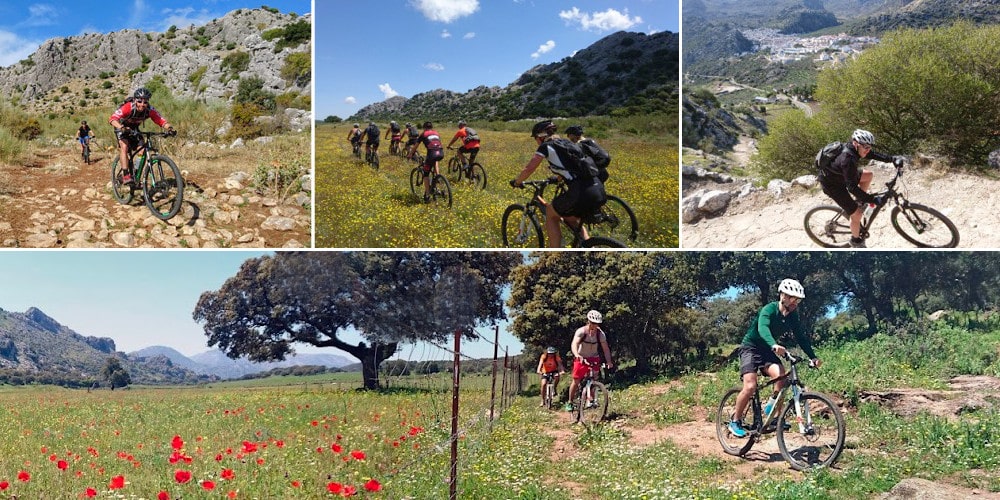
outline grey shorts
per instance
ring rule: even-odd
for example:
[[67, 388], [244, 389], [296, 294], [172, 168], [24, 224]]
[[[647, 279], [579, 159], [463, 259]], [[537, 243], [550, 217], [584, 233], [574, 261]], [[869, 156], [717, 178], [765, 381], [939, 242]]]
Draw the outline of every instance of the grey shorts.
[[767, 367], [772, 364], [782, 364], [777, 355], [769, 348], [753, 345], [741, 345], [739, 349], [740, 369], [740, 376], [750, 373], [754, 373]]

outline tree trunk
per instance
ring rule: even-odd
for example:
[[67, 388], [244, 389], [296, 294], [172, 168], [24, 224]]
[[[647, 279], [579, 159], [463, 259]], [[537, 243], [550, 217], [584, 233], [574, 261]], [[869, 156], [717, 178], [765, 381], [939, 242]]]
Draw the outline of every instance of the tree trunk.
[[338, 345], [338, 348], [350, 354], [361, 361], [364, 389], [369, 390], [377, 390], [381, 388], [379, 381], [378, 368], [381, 362], [395, 354], [397, 349], [398, 343], [381, 344], [374, 344], [370, 346], [361, 341], [357, 346], [347, 345]]

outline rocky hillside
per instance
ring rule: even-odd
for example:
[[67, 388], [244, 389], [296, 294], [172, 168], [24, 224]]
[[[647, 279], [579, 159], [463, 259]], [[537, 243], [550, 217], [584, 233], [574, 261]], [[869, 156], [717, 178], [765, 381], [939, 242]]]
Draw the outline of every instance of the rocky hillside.
[[80, 107], [117, 103], [134, 89], [159, 76], [175, 96], [213, 100], [228, 100], [235, 94], [241, 78], [253, 76], [263, 80], [264, 89], [277, 94], [311, 95], [311, 71], [292, 71], [285, 67], [302, 58], [293, 54], [310, 54], [311, 15], [282, 14], [271, 9], [240, 9], [200, 27], [171, 28], [161, 34], [128, 29], [112, 33], [53, 38], [45, 42], [34, 54], [14, 65], [0, 69], [0, 96], [36, 110], [57, 111], [75, 106]]
[[649, 35], [641, 33], [617, 32], [604, 38], [574, 55], [558, 62], [534, 67], [523, 74], [514, 82], [504, 88], [480, 86], [463, 94], [440, 89], [418, 94], [409, 99], [398, 96], [386, 101], [365, 107], [349, 119], [355, 121], [400, 119], [409, 120], [465, 118], [479, 120], [505, 120], [546, 116], [577, 116], [606, 114], [624, 106], [635, 96], [654, 92], [663, 87], [676, 87], [678, 76], [678, 34], [666, 32]]
[[730, 150], [738, 143], [740, 135], [749, 135], [754, 131], [766, 133], [767, 125], [762, 119], [746, 114], [734, 114], [722, 108], [719, 102], [710, 92], [703, 90], [692, 92], [686, 90], [683, 95], [682, 107], [683, 105], [682, 145], [693, 149]]
[[213, 379], [176, 366], [163, 356], [143, 358], [134, 358], [115, 351], [115, 343], [112, 339], [81, 335], [50, 317], [37, 308], [31, 308], [23, 313], [10, 312], [0, 309], [0, 382], [13, 383], [50, 383], [75, 386], [87, 386], [92, 382], [100, 379], [100, 373], [108, 357], [118, 357], [130, 375], [133, 383], [146, 384], [169, 383], [185, 383]]
[[980, 25], [1000, 24], [1000, 7], [996, 0], [969, 0], [958, 2], [951, 0], [909, 0], [904, 2], [896, 9], [884, 10], [851, 23], [848, 30], [849, 34], [861, 35], [880, 34], [896, 29], [907, 28], [929, 28], [949, 25], [960, 19]]

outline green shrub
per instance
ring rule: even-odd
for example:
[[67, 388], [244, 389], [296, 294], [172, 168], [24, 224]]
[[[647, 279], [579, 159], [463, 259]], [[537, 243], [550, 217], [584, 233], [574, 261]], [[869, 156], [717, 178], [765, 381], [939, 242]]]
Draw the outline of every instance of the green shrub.
[[849, 136], [849, 132], [834, 130], [826, 124], [825, 120], [807, 118], [805, 114], [798, 110], [791, 110], [773, 119], [769, 124], [770, 129], [769, 134], [758, 140], [758, 153], [751, 158], [750, 166], [763, 180], [780, 179], [789, 180], [805, 174], [814, 173], [813, 164], [817, 153], [824, 145], [835, 140], [844, 140]]
[[311, 79], [311, 54], [308, 52], [293, 53], [286, 57], [285, 63], [280, 72], [281, 77], [287, 82], [300, 87], [308, 83]]

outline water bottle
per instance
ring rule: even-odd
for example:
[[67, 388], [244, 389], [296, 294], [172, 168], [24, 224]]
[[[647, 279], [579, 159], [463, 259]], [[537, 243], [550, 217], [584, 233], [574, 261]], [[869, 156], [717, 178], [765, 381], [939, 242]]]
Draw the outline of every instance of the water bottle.
[[142, 170], [145, 163], [146, 158], [145, 154], [144, 154], [139, 157], [137, 164], [136, 171], [136, 175], [143, 171]]
[[766, 402], [764, 406], [763, 411], [765, 418], [769, 417], [777, 399], [776, 395], [772, 395]]

